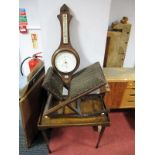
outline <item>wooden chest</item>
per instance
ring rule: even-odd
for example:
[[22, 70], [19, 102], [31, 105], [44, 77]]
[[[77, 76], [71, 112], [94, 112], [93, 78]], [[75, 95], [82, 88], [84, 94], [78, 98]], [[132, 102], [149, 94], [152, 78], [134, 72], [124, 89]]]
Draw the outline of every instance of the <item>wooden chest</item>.
[[132, 68], [104, 68], [104, 73], [107, 80], [109, 84], [109, 91], [105, 96], [105, 102], [107, 106], [111, 109], [128, 108], [135, 108], [135, 78], [134, 69]]

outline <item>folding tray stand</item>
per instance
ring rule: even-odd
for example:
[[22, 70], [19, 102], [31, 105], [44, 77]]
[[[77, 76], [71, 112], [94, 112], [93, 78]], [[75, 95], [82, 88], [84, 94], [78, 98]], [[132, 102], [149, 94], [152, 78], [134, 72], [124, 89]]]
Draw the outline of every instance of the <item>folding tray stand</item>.
[[[63, 95], [63, 82], [57, 73], [55, 73], [51, 66], [45, 76], [42, 86], [46, 89], [48, 93], [48, 97], [45, 105], [38, 122], [38, 127], [41, 131], [43, 135], [44, 139], [48, 147], [48, 139], [47, 135], [46, 130], [50, 128], [64, 127], [73, 126], [100, 126], [102, 127], [100, 131], [98, 140], [96, 146], [97, 149], [105, 128], [110, 125], [110, 122], [108, 114], [109, 112], [104, 102], [104, 96], [106, 92], [106, 87], [107, 83], [104, 76], [103, 71], [99, 63], [98, 62], [89, 66], [74, 74], [69, 87], [67, 96]], [[49, 152], [52, 152], [49, 147], [48, 148]]]

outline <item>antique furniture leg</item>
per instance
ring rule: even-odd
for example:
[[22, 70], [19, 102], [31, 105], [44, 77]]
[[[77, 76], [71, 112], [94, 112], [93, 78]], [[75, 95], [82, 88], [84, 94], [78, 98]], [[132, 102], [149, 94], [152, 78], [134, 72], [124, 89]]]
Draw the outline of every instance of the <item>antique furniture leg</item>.
[[49, 142], [48, 137], [45, 130], [42, 130], [41, 132], [43, 136], [45, 142], [47, 146], [49, 154], [50, 153], [52, 153], [51, 149], [49, 148], [48, 143]]
[[93, 126], [93, 130], [96, 131], [98, 131], [98, 126]]
[[103, 133], [105, 129], [105, 127], [103, 125], [99, 134], [98, 140], [96, 146], [96, 148], [98, 148], [100, 141], [102, 137]]

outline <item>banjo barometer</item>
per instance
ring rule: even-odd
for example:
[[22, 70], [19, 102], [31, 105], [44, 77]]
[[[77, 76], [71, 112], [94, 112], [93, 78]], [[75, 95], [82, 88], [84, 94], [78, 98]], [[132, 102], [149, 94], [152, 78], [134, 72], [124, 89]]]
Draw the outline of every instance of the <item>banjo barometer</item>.
[[70, 40], [69, 26], [72, 16], [69, 11], [69, 8], [64, 4], [60, 9], [60, 14], [57, 16], [60, 22], [61, 30], [61, 39], [60, 44], [58, 48], [54, 53], [52, 56], [51, 62], [54, 70], [59, 74], [66, 85], [68, 85], [74, 72], [78, 69], [80, 63], [80, 59], [78, 54], [72, 46]]

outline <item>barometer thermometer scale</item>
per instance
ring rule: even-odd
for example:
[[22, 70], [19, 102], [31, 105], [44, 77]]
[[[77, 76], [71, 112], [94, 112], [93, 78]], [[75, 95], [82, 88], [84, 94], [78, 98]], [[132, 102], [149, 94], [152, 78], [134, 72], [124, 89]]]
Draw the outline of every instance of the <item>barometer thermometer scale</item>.
[[78, 54], [72, 46], [70, 41], [69, 30], [69, 24], [72, 17], [70, 14], [69, 9], [65, 4], [61, 7], [60, 12], [60, 13], [58, 16], [59, 22], [60, 20], [61, 30], [61, 39], [60, 44], [58, 48], [54, 53], [52, 56], [52, 65], [55, 71], [59, 74], [66, 85], [68, 85], [71, 79], [72, 75], [78, 68], [80, 63], [80, 59]]

